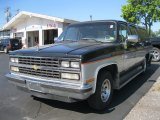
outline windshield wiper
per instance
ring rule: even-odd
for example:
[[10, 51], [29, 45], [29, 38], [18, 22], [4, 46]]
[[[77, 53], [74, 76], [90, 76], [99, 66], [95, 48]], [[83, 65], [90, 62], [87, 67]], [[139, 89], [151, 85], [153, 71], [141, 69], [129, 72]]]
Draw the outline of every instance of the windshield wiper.
[[79, 40], [84, 40], [97, 42], [104, 43], [93, 38], [83, 38]]

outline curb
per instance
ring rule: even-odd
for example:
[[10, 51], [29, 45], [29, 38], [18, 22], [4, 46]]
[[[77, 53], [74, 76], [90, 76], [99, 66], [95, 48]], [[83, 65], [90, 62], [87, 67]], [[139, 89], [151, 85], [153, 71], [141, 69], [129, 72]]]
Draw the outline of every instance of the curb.
[[139, 101], [132, 109], [129, 113], [124, 119], [125, 120], [160, 120], [160, 101], [159, 103], [160, 99], [160, 77], [159, 77], [148, 92], [147, 94], [142, 97]]

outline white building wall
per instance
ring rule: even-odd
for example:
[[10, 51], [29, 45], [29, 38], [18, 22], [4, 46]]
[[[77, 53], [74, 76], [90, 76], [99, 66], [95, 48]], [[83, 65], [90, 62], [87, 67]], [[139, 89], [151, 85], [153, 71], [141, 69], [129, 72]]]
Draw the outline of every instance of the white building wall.
[[26, 19], [22, 20], [24, 21], [18, 23], [18, 24], [11, 28], [11, 32], [10, 37], [12, 38], [14, 37], [14, 33], [23, 32], [22, 43], [25, 45], [29, 44], [27, 42], [28, 37], [27, 36], [27, 32], [32, 31], [39, 31], [39, 45], [44, 45], [44, 34], [43, 30], [56, 29], [58, 29], [58, 36], [62, 33], [64, 25], [63, 27], [63, 23], [58, 22], [53, 20], [48, 20], [40, 18], [30, 16], [30, 18]]
[[60, 35], [63, 31], [63, 24], [62, 23], [58, 23], [58, 36], [60, 36]]

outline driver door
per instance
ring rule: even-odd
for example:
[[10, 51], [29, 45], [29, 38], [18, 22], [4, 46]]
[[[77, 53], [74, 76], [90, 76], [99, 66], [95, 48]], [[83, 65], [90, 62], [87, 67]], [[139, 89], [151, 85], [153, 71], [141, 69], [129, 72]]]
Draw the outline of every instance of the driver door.
[[136, 57], [136, 47], [132, 44], [127, 41], [128, 35], [129, 33], [130, 35], [130, 31], [128, 31], [128, 27], [127, 24], [123, 23], [121, 23], [119, 27], [119, 36], [118, 34], [119, 39], [123, 45], [124, 49], [124, 53], [123, 57], [124, 61], [124, 71], [129, 71], [131, 67], [132, 68], [134, 66], [134, 62]]

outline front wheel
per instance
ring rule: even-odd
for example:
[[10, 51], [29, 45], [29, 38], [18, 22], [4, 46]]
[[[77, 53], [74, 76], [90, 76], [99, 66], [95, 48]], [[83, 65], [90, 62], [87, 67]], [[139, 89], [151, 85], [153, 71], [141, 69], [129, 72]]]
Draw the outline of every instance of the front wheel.
[[102, 110], [106, 108], [109, 104], [111, 101], [113, 94], [113, 85], [112, 81], [113, 83], [112, 74], [111, 76], [110, 72], [103, 72], [98, 76], [96, 88], [96, 92], [88, 99], [88, 103], [91, 108], [98, 110]]

